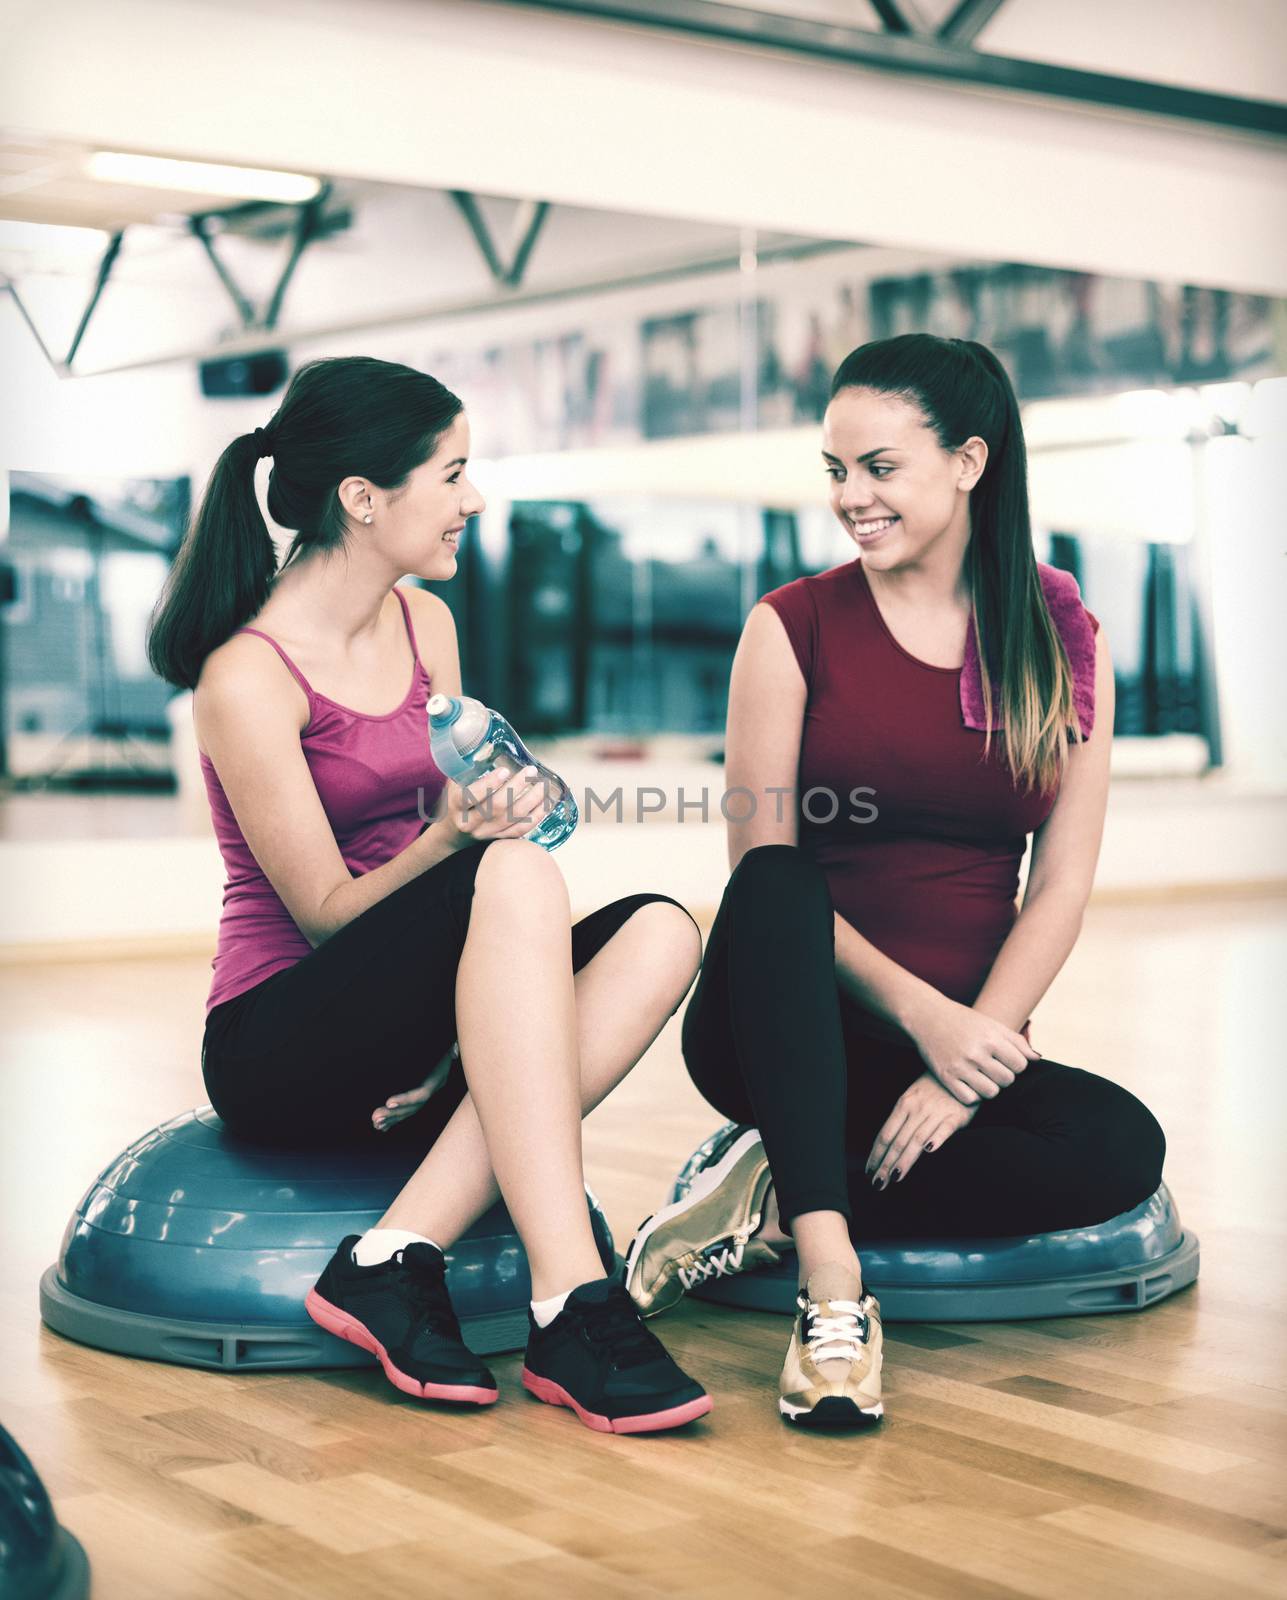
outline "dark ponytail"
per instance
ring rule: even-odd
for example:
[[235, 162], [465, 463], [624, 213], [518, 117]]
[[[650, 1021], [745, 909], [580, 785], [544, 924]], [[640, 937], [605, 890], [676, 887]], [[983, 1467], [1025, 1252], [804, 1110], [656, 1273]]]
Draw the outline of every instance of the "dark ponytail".
[[1067, 655], [1045, 600], [1033, 546], [1028, 493], [1026, 449], [1018, 403], [1007, 373], [993, 351], [978, 342], [909, 333], [864, 345], [847, 356], [833, 379], [831, 396], [853, 386], [903, 399], [920, 410], [944, 449], [954, 450], [976, 435], [988, 445], [988, 464], [970, 496], [971, 535], [965, 568], [972, 595], [976, 646], [981, 664], [987, 751], [991, 743], [994, 704], [1001, 713], [1002, 738], [1009, 767], [1025, 787], [1046, 790], [1057, 786], [1067, 755], [1067, 728], [1081, 738], [1073, 697], [1073, 678]]
[[181, 546], [155, 610], [148, 636], [148, 656], [154, 671], [178, 687], [194, 688], [206, 655], [258, 612], [265, 602], [276, 567], [274, 546], [255, 494], [254, 473], [259, 450], [253, 433], [236, 439], [222, 453], [213, 470], [194, 521]]
[[279, 408], [267, 426], [235, 439], [219, 457], [152, 617], [148, 640], [149, 661], [157, 674], [178, 687], [194, 689], [207, 656], [256, 615], [266, 601], [277, 569], [275, 548], [255, 494], [255, 465], [261, 454], [274, 456], [266, 498], [274, 523], [295, 533], [283, 566], [302, 553], [338, 549], [351, 532], [336, 490], [345, 477], [360, 475], [395, 496], [412, 472], [432, 456], [442, 435], [463, 409], [461, 401], [434, 378], [403, 365], [362, 356], [310, 361], [294, 375]]

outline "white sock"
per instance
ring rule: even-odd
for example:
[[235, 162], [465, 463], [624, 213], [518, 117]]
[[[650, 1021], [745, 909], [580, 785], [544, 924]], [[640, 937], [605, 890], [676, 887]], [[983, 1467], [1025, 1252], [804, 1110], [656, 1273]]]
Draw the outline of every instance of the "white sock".
[[396, 1252], [412, 1244], [428, 1244], [440, 1249], [435, 1242], [415, 1232], [393, 1228], [375, 1228], [365, 1231], [351, 1251], [354, 1264], [361, 1266], [374, 1266], [390, 1260]]
[[571, 1290], [541, 1301], [531, 1301], [532, 1314], [538, 1327], [543, 1328], [549, 1325], [562, 1310]]

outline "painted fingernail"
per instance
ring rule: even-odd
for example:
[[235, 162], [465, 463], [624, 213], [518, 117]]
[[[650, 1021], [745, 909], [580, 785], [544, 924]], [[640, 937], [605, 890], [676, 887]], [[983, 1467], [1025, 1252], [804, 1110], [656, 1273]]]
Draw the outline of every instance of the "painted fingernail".
[[891, 1177], [891, 1181], [899, 1181], [901, 1174], [900, 1169], [896, 1167], [892, 1172]]
[[934, 1151], [935, 1145], [933, 1141], [932, 1141], [926, 1144], [924, 1148], [926, 1152]]
[[886, 1185], [887, 1180], [883, 1179], [874, 1180], [877, 1191], [883, 1190]]

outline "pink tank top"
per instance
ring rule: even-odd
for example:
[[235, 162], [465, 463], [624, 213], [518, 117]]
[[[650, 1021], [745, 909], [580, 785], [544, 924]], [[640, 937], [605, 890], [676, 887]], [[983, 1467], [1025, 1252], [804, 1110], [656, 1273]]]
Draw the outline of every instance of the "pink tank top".
[[[308, 698], [309, 720], [300, 737], [304, 755], [345, 864], [355, 877], [375, 869], [406, 848], [421, 832], [446, 783], [430, 752], [426, 716], [430, 679], [420, 659], [407, 601], [396, 588], [415, 662], [410, 686], [400, 706], [383, 716], [356, 712], [315, 691], [276, 641], [253, 627], [237, 630], [263, 638], [275, 649]], [[201, 763], [226, 878], [207, 1012], [303, 959], [312, 948], [254, 857], [237, 822], [213, 764], [203, 752]]]

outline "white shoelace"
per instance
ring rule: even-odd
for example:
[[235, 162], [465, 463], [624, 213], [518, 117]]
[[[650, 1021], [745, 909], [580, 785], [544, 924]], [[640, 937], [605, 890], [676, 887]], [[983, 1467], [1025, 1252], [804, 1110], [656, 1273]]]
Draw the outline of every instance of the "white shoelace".
[[694, 1285], [711, 1277], [730, 1276], [742, 1268], [745, 1240], [736, 1240], [734, 1245], [702, 1256], [691, 1268], [680, 1268], [678, 1275], [685, 1292], [691, 1289]]
[[823, 1316], [816, 1314], [816, 1302], [809, 1302], [810, 1325], [807, 1342], [810, 1353], [815, 1362], [837, 1359], [853, 1361], [861, 1357], [867, 1334], [867, 1320], [860, 1303], [833, 1300], [828, 1302], [831, 1315]]

